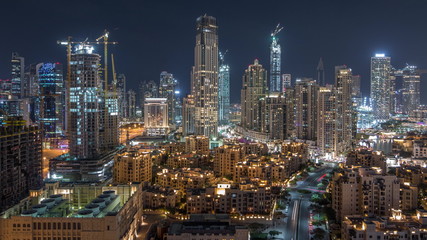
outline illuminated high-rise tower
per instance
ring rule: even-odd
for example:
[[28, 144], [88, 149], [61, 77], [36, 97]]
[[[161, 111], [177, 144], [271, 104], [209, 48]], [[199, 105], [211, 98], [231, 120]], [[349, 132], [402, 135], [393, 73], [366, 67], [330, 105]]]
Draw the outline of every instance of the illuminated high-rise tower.
[[62, 64], [58, 63], [41, 63], [38, 68], [38, 76], [40, 96], [39, 98], [40, 102], [40, 112], [39, 121], [44, 133], [44, 136], [43, 140], [44, 144], [52, 144], [56, 145], [61, 136], [64, 134], [65, 111], [64, 85]]
[[415, 110], [417, 110], [420, 105], [420, 75], [417, 71], [417, 67], [415, 66], [408, 65], [402, 70], [403, 74], [403, 88], [402, 92], [403, 108], [402, 107], [403, 112], [411, 116], [413, 116]]
[[192, 73], [191, 88], [195, 103], [195, 114], [194, 118], [195, 122], [195, 134], [213, 137], [217, 137], [218, 117], [218, 62], [219, 58], [218, 53], [218, 28], [215, 17], [204, 15], [197, 18], [196, 31], [195, 62]]
[[101, 104], [103, 88], [99, 72], [100, 60], [100, 55], [93, 53], [93, 47], [88, 45], [81, 44], [77, 46], [75, 53], [71, 55], [71, 73], [69, 95], [70, 96], [69, 103], [70, 108], [68, 113], [70, 123], [68, 131], [69, 133], [69, 141], [70, 155], [78, 159], [84, 159], [97, 158], [101, 153], [101, 143], [99, 127], [102, 115]]
[[267, 72], [260, 63], [259, 65], [258, 59], [254, 59], [254, 64], [250, 65], [245, 71], [243, 76], [243, 80], [241, 94], [241, 105], [242, 109], [241, 118], [241, 126], [247, 129], [252, 130], [261, 131], [261, 121], [259, 100], [267, 95]]
[[383, 54], [376, 54], [375, 57], [371, 57], [371, 96], [372, 106], [375, 118], [381, 121], [388, 120], [392, 111], [392, 93], [393, 89], [392, 79], [390, 75], [391, 71], [391, 58], [387, 57]]
[[167, 124], [171, 125], [175, 123], [175, 89], [177, 84], [177, 80], [174, 77], [172, 73], [169, 73], [165, 71], [162, 71], [160, 75], [159, 93], [159, 97], [161, 98], [165, 98], [167, 99], [168, 111], [168, 120], [169, 122]]
[[270, 87], [269, 91], [272, 92], [282, 92], [281, 70], [281, 47], [276, 36], [283, 28], [278, 24], [276, 28], [272, 33], [271, 35], [272, 39], [272, 42], [270, 48]]
[[347, 151], [351, 146], [353, 138], [356, 132], [356, 127], [354, 107], [352, 97], [352, 85], [353, 79], [352, 70], [344, 65], [341, 66], [335, 66], [335, 81], [336, 95], [335, 93], [336, 101], [336, 121], [335, 123], [336, 127], [336, 131], [337, 151], [341, 153]]
[[220, 54], [220, 58], [221, 62], [219, 70], [219, 121], [221, 124], [225, 124], [228, 122], [229, 118], [230, 96], [230, 69], [229, 65], [224, 63], [224, 58], [225, 54]]
[[22, 90], [24, 78], [24, 66], [25, 68], [24, 58], [19, 56], [19, 54], [15, 52], [12, 53], [11, 67], [12, 65], [11, 74], [12, 87], [11, 92], [13, 97], [19, 98], [23, 97], [23, 92]]

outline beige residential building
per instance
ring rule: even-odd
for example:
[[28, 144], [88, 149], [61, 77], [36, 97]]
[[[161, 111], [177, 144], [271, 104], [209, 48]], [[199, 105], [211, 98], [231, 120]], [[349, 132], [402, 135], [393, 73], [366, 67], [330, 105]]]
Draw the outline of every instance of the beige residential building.
[[332, 208], [335, 210], [337, 219], [342, 220], [349, 215], [380, 216], [391, 216], [392, 209], [400, 209], [400, 183], [396, 176], [382, 174], [380, 169], [366, 168], [354, 168], [352, 169], [345, 169], [335, 174], [331, 183], [332, 197]]
[[201, 135], [193, 135], [185, 137], [185, 152], [189, 153], [192, 152], [196, 152], [202, 154], [209, 154], [209, 138], [205, 136]]
[[372, 167], [376, 167], [381, 168], [382, 171], [385, 172], [387, 167], [386, 160], [384, 153], [380, 151], [375, 151], [368, 149], [364, 148], [361, 148], [351, 151], [347, 154], [346, 162], [346, 166], [350, 166], [349, 167], [353, 166]]
[[366, 217], [358, 215], [350, 216], [347, 217], [343, 220], [341, 230], [341, 240], [362, 240], [371, 239], [380, 240], [403, 239], [427, 239], [427, 217], [425, 211], [417, 211], [417, 217], [412, 218], [402, 215], [401, 211], [394, 211], [392, 216], [388, 218], [382, 218], [378, 216], [374, 217]]
[[270, 214], [273, 207], [273, 201], [269, 187], [247, 186], [249, 185], [239, 186], [230, 186], [232, 185], [227, 183], [221, 184], [221, 183], [216, 186], [202, 189], [191, 189], [187, 191], [186, 200], [187, 198], [187, 212], [191, 214], [200, 213], [227, 213], [250, 214]]
[[179, 200], [176, 190], [173, 189], [169, 187], [161, 187], [163, 186], [145, 184], [142, 189], [142, 196], [143, 208], [146, 209], [170, 208], [174, 208]]
[[181, 192], [181, 193], [185, 193], [186, 189], [197, 188], [203, 188], [211, 186], [214, 180], [214, 175], [213, 171], [206, 170], [202, 170], [199, 168], [190, 169], [192, 168], [182, 168], [178, 169], [171, 170], [167, 169], [163, 169], [161, 172], [157, 173], [157, 177], [156, 180], [158, 185], [165, 187], [170, 187]]
[[129, 150], [129, 151], [119, 154], [118, 153], [115, 157], [113, 175], [113, 181], [116, 183], [125, 184], [133, 182], [152, 182], [152, 160], [151, 153], [148, 151], [133, 149]]
[[234, 168], [238, 162], [242, 161], [244, 154], [242, 147], [238, 145], [224, 145], [215, 149], [214, 167], [214, 171], [216, 175], [223, 176], [231, 176]]

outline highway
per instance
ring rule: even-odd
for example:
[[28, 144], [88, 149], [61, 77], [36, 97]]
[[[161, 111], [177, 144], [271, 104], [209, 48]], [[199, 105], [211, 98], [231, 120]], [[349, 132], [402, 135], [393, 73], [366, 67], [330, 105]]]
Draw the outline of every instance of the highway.
[[286, 224], [278, 227], [278, 231], [284, 232], [284, 240], [310, 239], [309, 230], [310, 210], [309, 210], [311, 195], [313, 193], [300, 193], [296, 190], [317, 190], [317, 185], [326, 174], [331, 171], [331, 168], [325, 167], [312, 173], [303, 181], [298, 183], [293, 189], [293, 191], [290, 191], [290, 200], [287, 213], [288, 215], [288, 219]]

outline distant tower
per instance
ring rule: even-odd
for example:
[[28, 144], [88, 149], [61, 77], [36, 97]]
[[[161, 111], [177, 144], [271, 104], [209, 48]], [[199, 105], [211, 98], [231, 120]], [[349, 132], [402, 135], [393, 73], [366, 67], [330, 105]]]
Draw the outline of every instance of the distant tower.
[[171, 125], [175, 123], [175, 102], [176, 104], [175, 95], [175, 89], [177, 84], [177, 80], [174, 77], [172, 73], [169, 73], [165, 71], [162, 71], [160, 75], [159, 93], [159, 97], [161, 98], [165, 98], [167, 99], [168, 109], [168, 119], [169, 123], [167, 124]]
[[311, 78], [304, 78], [300, 79], [297, 79], [295, 85], [294, 99], [295, 103], [295, 123], [296, 137], [300, 139], [309, 140], [315, 140], [316, 136], [317, 126], [317, 95], [319, 86], [316, 81]]
[[261, 124], [260, 113], [259, 100], [267, 95], [268, 92], [267, 87], [267, 72], [260, 63], [259, 65], [258, 59], [255, 59], [253, 64], [248, 67], [245, 71], [243, 77], [243, 81], [241, 93], [241, 106], [242, 110], [241, 119], [241, 123], [242, 127], [252, 130], [260, 130]]
[[225, 54], [226, 56], [227, 51], [223, 54], [220, 53], [220, 58], [219, 79], [218, 77], [219, 83], [219, 97], [218, 95], [219, 103], [219, 122], [222, 124], [227, 124], [229, 119], [230, 97], [230, 68], [228, 64], [225, 64], [224, 60]]
[[375, 57], [371, 57], [371, 96], [372, 106], [375, 118], [381, 121], [385, 121], [389, 119], [393, 109], [392, 102], [392, 90], [393, 84], [391, 74], [391, 58], [387, 57], [383, 54], [376, 54]]
[[282, 92], [281, 71], [281, 47], [276, 36], [283, 28], [279, 24], [275, 27], [277, 28], [272, 32], [271, 36], [272, 38], [272, 42], [270, 48], [270, 87], [269, 91], [272, 92]]
[[325, 86], [326, 82], [325, 78], [325, 74], [323, 62], [322, 58], [320, 58], [319, 61], [317, 68], [317, 81], [320, 86]]
[[55, 145], [60, 138], [64, 134], [65, 112], [65, 101], [64, 94], [65, 96], [62, 64], [58, 63], [42, 63], [38, 69], [38, 74], [40, 97], [40, 112], [39, 121], [44, 134], [43, 142], [48, 142]]
[[25, 68], [24, 58], [19, 56], [19, 54], [15, 52], [12, 53], [11, 68], [12, 66], [11, 73], [12, 88], [11, 90], [12, 96], [16, 97], [17, 98], [22, 98], [23, 96], [23, 91], [22, 86], [23, 88], [24, 74], [24, 66]]
[[219, 58], [218, 53], [218, 28], [215, 17], [204, 15], [197, 18], [196, 30], [195, 63], [192, 74], [192, 95], [194, 96], [195, 104], [195, 113], [194, 117], [195, 123], [195, 135], [204, 135], [210, 137], [216, 137], [218, 133], [218, 84], [219, 66], [218, 62]]
[[408, 65], [402, 70], [403, 74], [403, 88], [402, 92], [403, 108], [403, 112], [411, 116], [413, 116], [415, 110], [417, 110], [420, 105], [420, 76], [417, 71], [417, 67]]

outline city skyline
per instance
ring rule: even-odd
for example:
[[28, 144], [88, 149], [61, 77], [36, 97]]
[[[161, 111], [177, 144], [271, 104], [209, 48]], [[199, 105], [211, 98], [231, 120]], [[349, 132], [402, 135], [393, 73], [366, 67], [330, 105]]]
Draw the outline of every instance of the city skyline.
[[[246, 16], [255, 11], [255, 7], [244, 6], [248, 13], [238, 13], [236, 21], [231, 11], [240, 7], [237, 3], [228, 6], [227, 10], [222, 10], [216, 5], [208, 8], [194, 2], [191, 11], [185, 8], [190, 2], [175, 8], [165, 8], [165, 15], [172, 17], [176, 16], [179, 20], [172, 23], [152, 14], [148, 9], [156, 10], [163, 8], [161, 3], [142, 3], [138, 4], [124, 3], [117, 6], [93, 1], [85, 4], [85, 11], [99, 15], [99, 20], [91, 21], [82, 13], [77, 13], [78, 19], [68, 20], [68, 10], [52, 11], [50, 18], [56, 17], [59, 23], [50, 23], [54, 26], [61, 24], [60, 31], [52, 28], [41, 31], [41, 26], [36, 27], [39, 31], [32, 35], [37, 39], [36, 48], [27, 48], [19, 36], [9, 43], [7, 39], [0, 49], [5, 54], [0, 57], [0, 62], [9, 62], [10, 53], [15, 51], [25, 58], [26, 63], [51, 62], [65, 62], [63, 49], [55, 45], [56, 40], [71, 35], [78, 40], [95, 37], [106, 28], [110, 30], [112, 39], [117, 40], [120, 44], [110, 49], [116, 54], [117, 71], [127, 76], [129, 89], [136, 90], [139, 82], [154, 80], [158, 81], [158, 74], [162, 71], [172, 72], [180, 83], [182, 96], [190, 92], [190, 80], [188, 74], [193, 64], [193, 52], [194, 20], [200, 15], [205, 13], [218, 18], [220, 50], [229, 49], [228, 60], [231, 70], [231, 93], [240, 91], [240, 78], [248, 64], [257, 58], [264, 63], [269, 63], [269, 48], [271, 31], [278, 22], [285, 27], [278, 35], [282, 49], [282, 73], [291, 73], [293, 77], [317, 77], [316, 69], [319, 57], [323, 57], [327, 82], [333, 84], [334, 66], [345, 64], [351, 67], [355, 74], [361, 75], [363, 96], [369, 96], [369, 58], [380, 51], [393, 59], [391, 63], [395, 68], [403, 68], [405, 64], [416, 65], [420, 69], [426, 69], [426, 50], [427, 35], [421, 31], [416, 33], [416, 38], [405, 38], [411, 33], [410, 29], [422, 29], [423, 15], [417, 13], [427, 3], [400, 3], [400, 1], [388, 1], [386, 6], [383, 1], [378, 1], [366, 8], [361, 4], [355, 2], [349, 10], [345, 4], [323, 3], [312, 3], [310, 9], [319, 9], [323, 11], [303, 10], [303, 3], [274, 3], [278, 6], [268, 14], [262, 13], [259, 18], [252, 19]], [[37, 12], [37, 17], [46, 20], [42, 13], [46, 11], [35, 4], [34, 11], [28, 12], [29, 7], [22, 8], [23, 13], [28, 13], [26, 17], [5, 28], [6, 35], [20, 36], [35, 31], [31, 28], [24, 32], [16, 32], [25, 26], [26, 19]], [[9, 69], [7, 64], [0, 66], [0, 79], [9, 78]], [[402, 17], [397, 19], [384, 18], [388, 14], [398, 13], [399, 9], [404, 9]], [[127, 63], [130, 60], [144, 67], [143, 72]], [[239, 102], [238, 94], [231, 94], [231, 103]], [[167, 39], [168, 34], [175, 34], [173, 45]], [[421, 90], [427, 87], [423, 82], [426, 76], [421, 76]], [[15, 3], [6, 3], [6, 9], [15, 7]], [[365, 11], [363, 19], [356, 12]], [[85, 20], [89, 22], [83, 26], [77, 23]], [[331, 17], [325, 17], [328, 13], [337, 13]], [[242, 21], [252, 28], [242, 27]], [[393, 29], [400, 26], [398, 35]], [[241, 37], [234, 38], [235, 31]], [[409, 23], [414, 28], [405, 28]], [[421, 102], [425, 103], [426, 99], [421, 98]], [[2, 17], [10, 16], [9, 12]], [[268, 70], [271, 66], [265, 65]]]

